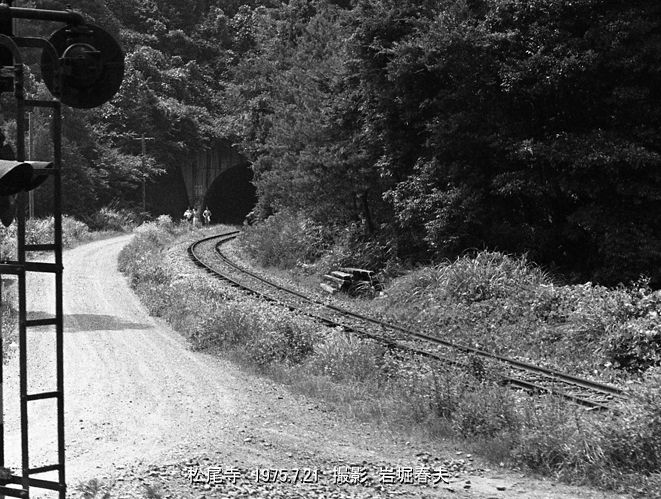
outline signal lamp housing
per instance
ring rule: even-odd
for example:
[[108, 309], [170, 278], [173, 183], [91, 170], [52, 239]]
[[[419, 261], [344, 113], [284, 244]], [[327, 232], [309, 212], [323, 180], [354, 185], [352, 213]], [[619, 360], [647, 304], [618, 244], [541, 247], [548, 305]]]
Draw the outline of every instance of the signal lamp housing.
[[48, 170], [53, 166], [52, 162], [34, 161], [27, 161], [23, 162], [12, 160], [0, 160], [0, 196], [7, 196], [16, 194], [23, 191], [26, 192], [36, 188], [46, 180], [49, 174]]
[[53, 167], [52, 162], [32, 161], [23, 162], [12, 160], [0, 160], [0, 222], [7, 227], [12, 224], [15, 214], [15, 206], [13, 196], [21, 192], [26, 192], [36, 188], [46, 180], [50, 172], [47, 170]]

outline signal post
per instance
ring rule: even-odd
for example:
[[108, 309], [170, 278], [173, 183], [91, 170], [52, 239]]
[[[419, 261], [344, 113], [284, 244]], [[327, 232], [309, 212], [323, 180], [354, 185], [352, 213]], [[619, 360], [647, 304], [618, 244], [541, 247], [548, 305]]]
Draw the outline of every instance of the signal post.
[[[125, 57], [116, 41], [102, 29], [86, 23], [81, 15], [71, 10], [59, 11], [13, 7], [11, 0], [4, 0], [0, 5], [0, 92], [12, 92], [15, 101], [16, 137], [16, 158], [0, 157], [0, 221], [7, 227], [16, 219], [17, 227], [16, 247], [17, 260], [0, 262], [0, 273], [17, 275], [18, 286], [19, 394], [2, 393], [2, 338], [0, 334], [0, 498], [9, 497], [29, 498], [31, 488], [55, 491], [60, 499], [64, 499], [66, 494], [65, 465], [63, 357], [62, 234], [61, 189], [62, 154], [61, 125], [63, 104], [78, 108], [96, 107], [111, 99], [122, 83]], [[56, 400], [57, 462], [35, 467], [31, 465], [29, 453], [29, 432], [28, 407], [30, 402], [49, 399]], [[27, 335], [36, 333], [33, 329], [45, 326], [54, 327], [56, 378], [54, 391], [28, 393], [27, 373]], [[54, 230], [52, 242], [44, 244], [26, 244], [25, 221], [26, 194], [41, 185], [48, 177], [52, 177]], [[25, 161], [25, 109], [49, 108], [52, 116], [52, 158], [45, 161]], [[27, 319], [27, 284], [26, 275], [31, 272], [47, 273], [55, 277], [55, 313], [51, 318]], [[20, 402], [21, 460], [19, 473], [5, 467], [5, 443], [3, 406], [4, 396], [19, 396]], [[41, 74], [54, 100], [25, 99], [22, 48], [41, 49]], [[14, 19], [63, 22], [65, 26], [54, 33], [49, 39], [14, 36], [12, 28]], [[29, 261], [28, 256], [35, 252], [52, 252], [54, 263]], [[45, 474], [57, 474], [57, 479], [44, 479]], [[8, 156], [6, 147], [3, 156]]]

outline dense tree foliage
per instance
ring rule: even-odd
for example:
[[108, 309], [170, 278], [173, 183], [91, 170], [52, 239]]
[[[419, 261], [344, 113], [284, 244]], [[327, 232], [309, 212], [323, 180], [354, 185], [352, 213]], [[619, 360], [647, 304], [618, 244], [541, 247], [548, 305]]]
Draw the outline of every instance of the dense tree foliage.
[[303, 209], [318, 219], [320, 211], [337, 223], [350, 221], [353, 198], [354, 213], [386, 233], [401, 255], [422, 258], [452, 257], [467, 249], [484, 247], [530, 254], [534, 259], [579, 278], [611, 283], [648, 273], [659, 284], [661, 208], [659, 137], [660, 114], [661, 6], [652, 1], [555, 0], [429, 1], [360, 0], [348, 9], [320, 1], [299, 1], [261, 14], [255, 22], [255, 43], [234, 74], [233, 96], [238, 93], [243, 145], [255, 161], [262, 217], [285, 206]]
[[[272, 0], [84, 0], [75, 5], [92, 20], [118, 35], [127, 52], [126, 77], [119, 94], [109, 103], [92, 111], [67, 111], [65, 126], [70, 183], [78, 189], [68, 202], [70, 212], [116, 200], [138, 204], [140, 181], [165, 172], [172, 176], [193, 151], [222, 139], [235, 143], [251, 162], [258, 194], [257, 220], [285, 210], [301, 211], [329, 227], [359, 226], [360, 237], [385, 242], [397, 256], [417, 261], [452, 257], [474, 247], [529, 254], [531, 258], [574, 279], [591, 279], [610, 284], [645, 274], [661, 285], [661, 5], [655, 0], [294, 0], [283, 2]], [[63, 9], [64, 0], [19, 1], [20, 4]], [[139, 158], [141, 134], [152, 137], [144, 167]], [[36, 77], [32, 92], [43, 92]]]
[[359, 65], [370, 102], [368, 119], [377, 131], [377, 141], [383, 154], [379, 164], [397, 184], [384, 194], [392, 201], [400, 227], [409, 227], [426, 248], [439, 256], [451, 256], [466, 248], [486, 246], [515, 251], [529, 251], [535, 258], [606, 282], [658, 269], [661, 217], [658, 146], [660, 115], [658, 62], [661, 56], [660, 8], [656, 2], [548, 1], [435, 2], [422, 15], [419, 3], [361, 2], [363, 20], [357, 30]]

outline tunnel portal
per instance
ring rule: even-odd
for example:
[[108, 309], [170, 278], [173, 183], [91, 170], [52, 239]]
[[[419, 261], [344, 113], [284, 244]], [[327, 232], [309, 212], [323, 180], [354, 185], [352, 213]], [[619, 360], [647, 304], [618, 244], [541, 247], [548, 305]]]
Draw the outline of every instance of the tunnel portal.
[[248, 163], [244, 163], [226, 170], [215, 179], [205, 194], [201, 209], [208, 207], [212, 214], [211, 223], [241, 224], [248, 213], [252, 210], [256, 203], [256, 189], [251, 182], [253, 173]]

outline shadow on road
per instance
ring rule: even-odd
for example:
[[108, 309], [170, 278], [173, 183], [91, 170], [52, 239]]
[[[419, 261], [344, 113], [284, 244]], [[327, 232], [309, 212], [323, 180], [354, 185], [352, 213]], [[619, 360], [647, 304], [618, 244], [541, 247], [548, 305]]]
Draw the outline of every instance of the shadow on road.
[[[149, 329], [152, 325], [127, 321], [119, 317], [110, 315], [98, 314], [68, 314], [64, 316], [64, 332], [76, 332], [110, 330], [115, 331], [137, 329]], [[28, 311], [28, 320], [34, 320], [52, 318], [52, 314], [40, 311]]]

